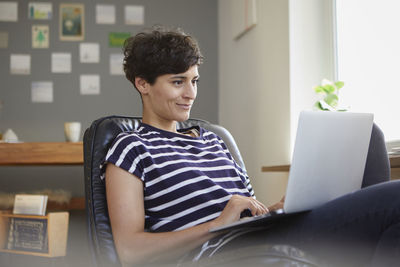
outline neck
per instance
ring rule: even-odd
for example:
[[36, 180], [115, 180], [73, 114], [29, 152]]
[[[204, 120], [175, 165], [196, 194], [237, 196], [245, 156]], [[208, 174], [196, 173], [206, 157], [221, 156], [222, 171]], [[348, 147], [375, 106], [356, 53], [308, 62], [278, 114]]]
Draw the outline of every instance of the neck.
[[145, 115], [144, 113], [143, 115], [142, 122], [157, 128], [160, 129], [171, 132], [177, 132], [176, 127], [176, 121], [165, 120], [161, 119], [155, 119]]

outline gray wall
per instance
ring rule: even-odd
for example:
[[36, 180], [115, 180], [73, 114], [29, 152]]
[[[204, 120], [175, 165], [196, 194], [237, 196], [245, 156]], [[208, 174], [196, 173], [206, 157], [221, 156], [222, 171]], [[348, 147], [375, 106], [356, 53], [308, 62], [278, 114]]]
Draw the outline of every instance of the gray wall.
[[[70, 2], [56, 0], [48, 1], [53, 3], [53, 18], [49, 20], [31, 20], [27, 18], [27, 6], [29, 1], [18, 0], [18, 22], [0, 22], [0, 31], [7, 31], [9, 35], [9, 48], [0, 50], [0, 99], [5, 103], [0, 113], [0, 130], [4, 132], [8, 128], [12, 128], [22, 141], [37, 142], [64, 141], [63, 122], [68, 121], [81, 121], [83, 130], [87, 128], [93, 120], [105, 115], [141, 115], [141, 103], [139, 95], [124, 76], [110, 76], [109, 71], [109, 54], [121, 52], [121, 48], [108, 48], [108, 33], [112, 31], [136, 33], [143, 28], [158, 24], [180, 27], [197, 38], [205, 58], [205, 62], [200, 69], [201, 79], [197, 101], [192, 112], [192, 116], [218, 123], [218, 55], [217, 0], [133, 0], [105, 1], [83, 0], [71, 2], [85, 4], [85, 38], [83, 42], [95, 42], [100, 44], [100, 63], [91, 64], [79, 63], [79, 42], [60, 41], [58, 27], [59, 13], [59, 3]], [[72, 191], [73, 195], [83, 195], [83, 167], [58, 166], [56, 167], [0, 167], [0, 191], [14, 191], [50, 188], [62, 188]], [[31, 81], [53, 81], [54, 91], [54, 103], [31, 103]], [[31, 28], [32, 24], [48, 24], [50, 28], [50, 47], [46, 49], [33, 49], [31, 45]], [[31, 54], [31, 75], [10, 75], [10, 53], [19, 54]], [[79, 88], [79, 74], [100, 74], [100, 95], [80, 95]], [[68, 52], [72, 54], [72, 73], [51, 73], [51, 52]], [[145, 6], [145, 25], [141, 26], [125, 25], [123, 9], [126, 4], [141, 5]], [[116, 8], [116, 25], [95, 24], [95, 6], [97, 4], [114, 4]]]

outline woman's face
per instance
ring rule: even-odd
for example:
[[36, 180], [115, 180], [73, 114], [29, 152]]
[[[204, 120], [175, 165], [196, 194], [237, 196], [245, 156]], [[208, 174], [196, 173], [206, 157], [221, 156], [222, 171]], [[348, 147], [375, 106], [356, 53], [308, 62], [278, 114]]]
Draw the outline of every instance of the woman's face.
[[197, 94], [197, 85], [199, 77], [198, 66], [194, 65], [187, 70], [186, 72], [178, 74], [166, 74], [158, 77], [153, 85], [148, 85], [149, 87], [146, 98], [144, 112], [149, 113], [145, 115], [151, 115], [153, 121], [161, 122], [172, 121], [184, 121], [188, 119], [190, 114], [191, 109]]

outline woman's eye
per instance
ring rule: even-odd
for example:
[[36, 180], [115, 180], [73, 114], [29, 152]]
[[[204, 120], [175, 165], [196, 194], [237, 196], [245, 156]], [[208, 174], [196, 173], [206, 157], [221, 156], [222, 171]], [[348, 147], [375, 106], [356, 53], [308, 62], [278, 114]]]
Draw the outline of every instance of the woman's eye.
[[182, 85], [183, 83], [183, 81], [179, 80], [171, 82], [174, 83], [172, 84], [179, 86], [177, 85]]
[[198, 84], [199, 82], [199, 80], [192, 80], [193, 85], [194, 84]]

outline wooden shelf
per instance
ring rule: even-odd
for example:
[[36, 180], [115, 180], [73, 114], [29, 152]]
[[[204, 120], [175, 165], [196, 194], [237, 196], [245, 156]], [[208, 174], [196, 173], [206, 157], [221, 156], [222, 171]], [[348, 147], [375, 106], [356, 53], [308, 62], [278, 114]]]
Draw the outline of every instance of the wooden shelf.
[[261, 170], [263, 172], [288, 172], [290, 169], [290, 165], [277, 165], [275, 166], [263, 166]]
[[50, 142], [42, 143], [0, 143], [0, 165], [6, 166], [19, 165], [79, 165], [83, 164], [83, 143], [81, 142], [72, 143], [64, 142]]
[[[49, 165], [83, 165], [83, 142], [36, 142], [34, 143], [0, 143], [0, 166], [19, 166], [42, 165], [40, 166]], [[47, 210], [85, 210], [85, 200], [82, 196], [76, 198], [72, 198], [68, 204], [59, 204], [48, 201]]]
[[85, 198], [83, 197], [72, 197], [69, 203], [61, 204], [56, 203], [51, 201], [48, 201], [47, 206], [47, 210], [50, 211], [58, 211], [69, 210], [67, 211], [76, 210], [85, 210]]

